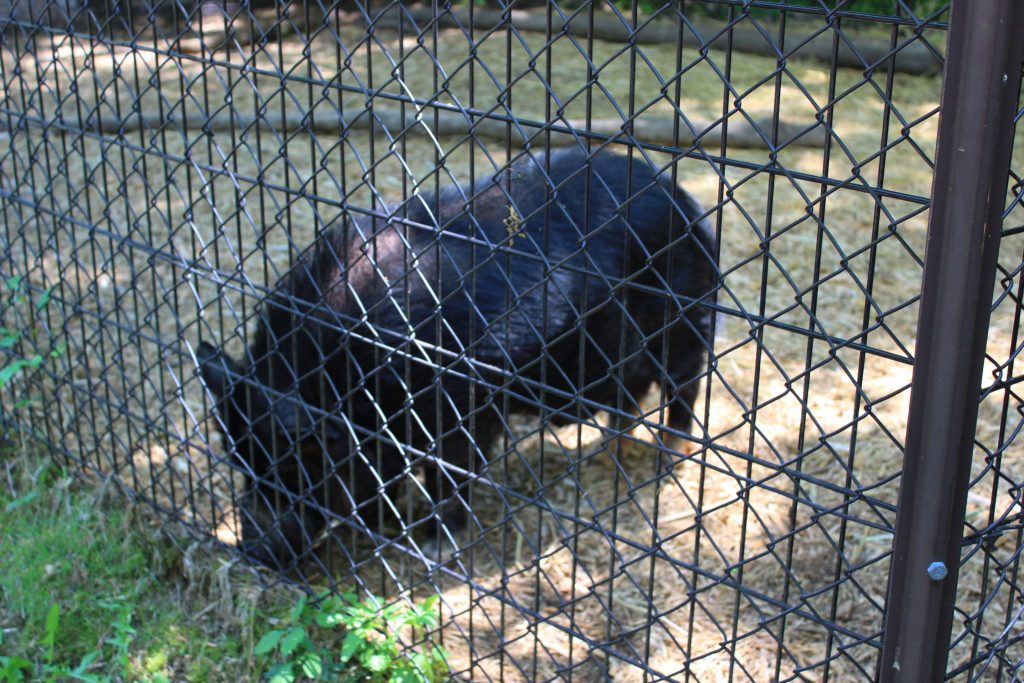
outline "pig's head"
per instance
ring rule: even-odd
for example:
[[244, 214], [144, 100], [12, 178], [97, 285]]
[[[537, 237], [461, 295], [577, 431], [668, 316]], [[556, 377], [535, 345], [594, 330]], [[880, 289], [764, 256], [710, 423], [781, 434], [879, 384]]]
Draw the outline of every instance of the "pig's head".
[[196, 355], [204, 382], [216, 399], [217, 423], [225, 442], [245, 472], [247, 481], [241, 512], [243, 549], [251, 557], [271, 566], [284, 568], [295, 563], [311, 547], [314, 536], [325, 526], [324, 505], [341, 508], [342, 500], [331, 500], [345, 495], [334, 474], [334, 464], [343, 458], [347, 445], [335, 420], [315, 416], [295, 390], [275, 391], [259, 379], [260, 373], [244, 368], [212, 345], [200, 343]]

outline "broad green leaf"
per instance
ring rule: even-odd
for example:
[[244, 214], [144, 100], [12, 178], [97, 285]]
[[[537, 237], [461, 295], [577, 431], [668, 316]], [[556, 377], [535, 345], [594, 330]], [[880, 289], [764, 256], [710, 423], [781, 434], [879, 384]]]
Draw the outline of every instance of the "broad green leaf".
[[46, 627], [45, 625], [46, 634], [43, 638], [44, 643], [49, 644], [53, 642], [57, 635], [57, 627], [60, 623], [60, 605], [54, 602], [46, 614]]
[[268, 679], [270, 683], [292, 683], [296, 679], [291, 663], [285, 663], [274, 666], [268, 673]]
[[305, 627], [297, 626], [290, 629], [281, 640], [280, 645], [280, 650], [281, 654], [286, 656], [290, 654], [301, 644], [307, 640], [307, 636]]
[[272, 630], [264, 635], [257, 644], [252, 652], [256, 655], [260, 655], [265, 654], [273, 650], [286, 632], [282, 630]]
[[299, 658], [298, 662], [303, 673], [306, 677], [314, 680], [320, 677], [323, 671], [323, 664], [321, 656], [317, 653], [309, 653]]
[[340, 659], [342, 663], [346, 662], [355, 654], [360, 650], [364, 642], [357, 633], [350, 631], [347, 634], [343, 642], [340, 655]]
[[100, 675], [83, 672], [75, 673], [64, 670], [59, 670], [55, 673], [58, 678], [49, 680], [56, 680], [63, 681], [65, 676], [73, 680], [79, 681], [82, 683], [110, 683], [111, 679], [102, 677]]
[[386, 670], [392, 662], [391, 658], [385, 654], [381, 653], [375, 653], [364, 659], [364, 664], [366, 668], [375, 673], [380, 673]]
[[58, 604], [54, 603], [50, 607], [46, 617], [44, 629], [44, 635], [41, 641], [43, 645], [47, 648], [47, 662], [52, 661], [59, 623], [60, 609]]
[[2, 386], [8, 382], [27, 364], [23, 359], [17, 359], [6, 366], [0, 369], [0, 386]]
[[84, 656], [77, 667], [73, 671], [68, 672], [68, 676], [80, 680], [89, 680], [89, 676], [85, 672], [99, 655], [99, 652], [93, 651]]
[[294, 623], [298, 621], [304, 610], [307, 602], [307, 598], [304, 594], [293, 607], [290, 611], [289, 616], [290, 621]]
[[315, 617], [315, 623], [322, 628], [331, 628], [343, 623], [344, 623], [344, 619], [343, 615], [336, 612], [320, 612]]
[[426, 673], [431, 675], [436, 672], [441, 671], [448, 671], [448, 662], [449, 656], [446, 650], [439, 646], [435, 645], [430, 649], [429, 654], [425, 653], [423, 669]]
[[19, 656], [12, 656], [10, 657], [2, 657], [0, 660], [5, 660], [5, 666], [10, 666], [14, 668], [25, 669], [32, 669], [32, 662], [29, 660]]
[[34, 491], [26, 494], [8, 503], [5, 507], [5, 512], [10, 512], [30, 502], [38, 497], [38, 492]]
[[420, 674], [412, 667], [408, 665], [401, 665], [392, 672], [389, 678], [389, 683], [424, 683], [428, 680]]
[[0, 656], [0, 681], [4, 681], [12, 683], [18, 683], [25, 680], [23, 671], [31, 672], [33, 667], [31, 662], [24, 658], [16, 656], [8, 657], [4, 657]]
[[37, 300], [36, 305], [36, 310], [39, 311], [43, 309], [49, 302], [51, 298], [52, 288], [46, 288], [40, 295]]
[[373, 615], [368, 616], [360, 609], [353, 607], [345, 607], [339, 615], [341, 622], [350, 630], [356, 630], [361, 628]]
[[0, 336], [0, 348], [9, 348], [14, 346], [20, 338], [20, 334], [14, 333], [4, 333], [3, 336]]
[[394, 633], [390, 633], [386, 639], [377, 645], [377, 649], [393, 657], [397, 657], [399, 650], [396, 637]]
[[417, 652], [412, 657], [412, 663], [417, 670], [425, 674], [430, 672], [434, 666], [434, 662], [432, 656], [425, 652]]
[[426, 628], [432, 627], [436, 622], [436, 617], [435, 613], [431, 611], [430, 607], [425, 603], [424, 605], [411, 609], [402, 617], [402, 624]]
[[7, 278], [6, 283], [7, 287], [12, 290], [16, 291], [20, 289], [21, 284], [23, 280], [23, 277], [18, 275]]

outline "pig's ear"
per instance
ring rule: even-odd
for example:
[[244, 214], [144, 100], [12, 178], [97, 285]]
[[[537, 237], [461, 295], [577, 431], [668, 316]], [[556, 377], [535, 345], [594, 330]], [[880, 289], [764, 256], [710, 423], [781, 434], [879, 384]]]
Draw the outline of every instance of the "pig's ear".
[[217, 398], [223, 398], [229, 394], [232, 380], [238, 378], [241, 374], [240, 370], [234, 362], [215, 347], [205, 342], [201, 342], [196, 348], [196, 357], [204, 382]]

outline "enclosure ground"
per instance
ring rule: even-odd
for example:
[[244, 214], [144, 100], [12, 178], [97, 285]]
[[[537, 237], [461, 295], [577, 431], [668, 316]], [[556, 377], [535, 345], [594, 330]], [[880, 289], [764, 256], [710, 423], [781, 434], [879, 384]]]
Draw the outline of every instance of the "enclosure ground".
[[[338, 22], [308, 41], [273, 42], [251, 60], [243, 52], [163, 55], [166, 45], [137, 50], [66, 39], [39, 42], [33, 54], [2, 53], [14, 105], [29, 111], [24, 128], [11, 133], [3, 183], [23, 201], [4, 203], [8, 253], [39, 289], [50, 286], [70, 314], [46, 320], [46, 328], [69, 345], [55, 372], [62, 449], [229, 546], [238, 543], [237, 494], [243, 486], [214, 430], [190, 350], [201, 338], [222, 343], [238, 357], [261, 299], [321, 230], [348, 210], [380, 210], [502, 168], [516, 144], [461, 136], [429, 137], [429, 109], [415, 131], [355, 128], [333, 135], [275, 128], [274, 112], [298, 112], [323, 121], [368, 114], [365, 93], [323, 86], [337, 82], [374, 91], [373, 107], [392, 107], [413, 83], [428, 97], [527, 118], [613, 116], [622, 102], [652, 103], [639, 117], [692, 113], [705, 121], [731, 114], [812, 126], [826, 109], [832, 135], [821, 148], [699, 148], [683, 159], [647, 154], [700, 200], [720, 237], [723, 309], [712, 367], [697, 409], [701, 434], [681, 456], [657, 452], [653, 430], [641, 426], [618, 445], [605, 417], [584, 416], [585, 425], [550, 428], [537, 415], [517, 419], [490, 453], [489, 482], [465, 491], [478, 519], [464, 555], [448, 570], [431, 566], [406, 550], [424, 539], [416, 532], [388, 540], [366, 538], [342, 527], [297, 578], [351, 575], [375, 593], [440, 592], [446, 623], [436, 635], [463, 676], [545, 681], [571, 669], [575, 680], [643, 681], [645, 667], [669, 678], [685, 670], [698, 679], [865, 678], [876, 660], [906, 421], [941, 78], [864, 72], [793, 60], [780, 72], [774, 59], [700, 54], [695, 46], [645, 46], [637, 67], [621, 45], [594, 40], [600, 88], [589, 85], [586, 60], [565, 36], [545, 50], [542, 35], [524, 36], [528, 49], [497, 34], [476, 47], [476, 68], [467, 62], [465, 35], [447, 28], [425, 38], [380, 28], [370, 39], [361, 27]], [[968, 520], [982, 525], [1018, 505], [1015, 482], [1024, 481], [1024, 447], [1004, 418], [1014, 399], [995, 391], [982, 402]], [[982, 605], [998, 616], [976, 626], [989, 639], [999, 638], [1015, 612], [1014, 590], [999, 588], [1003, 570], [1014, 563], [1019, 539], [1005, 533], [983, 549], [993, 561], [969, 563], [961, 574], [959, 605]], [[990, 381], [1017, 352], [1019, 266], [1024, 234], [1004, 238], [985, 378]], [[209, 131], [178, 127], [173, 116], [186, 109], [209, 115], [228, 103], [255, 125]], [[113, 133], [96, 119], [124, 120], [134, 108], [161, 113], [165, 126]], [[430, 505], [410, 486], [397, 507], [412, 519]], [[979, 640], [958, 641], [951, 662], [969, 654]], [[657, 392], [648, 397], [648, 423], [660, 422]], [[1014, 168], [1020, 173], [1024, 141], [1017, 137]], [[1006, 225], [1024, 224], [1017, 205]], [[672, 74], [688, 68], [668, 87], [659, 76]], [[485, 75], [485, 64], [501, 64], [503, 73]]]

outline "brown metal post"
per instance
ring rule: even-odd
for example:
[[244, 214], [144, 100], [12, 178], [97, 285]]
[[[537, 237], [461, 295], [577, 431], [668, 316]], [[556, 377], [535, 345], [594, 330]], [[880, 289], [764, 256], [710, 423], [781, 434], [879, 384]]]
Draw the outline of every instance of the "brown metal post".
[[878, 675], [879, 681], [917, 683], [942, 680], [946, 668], [982, 370], [1011, 152], [1013, 121], [1018, 100], [1024, 49], [1024, 3], [1019, 0], [954, 0], [948, 41], [929, 225], [905, 456], [888, 593], [884, 635]]

